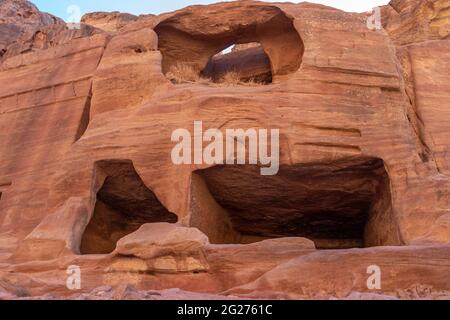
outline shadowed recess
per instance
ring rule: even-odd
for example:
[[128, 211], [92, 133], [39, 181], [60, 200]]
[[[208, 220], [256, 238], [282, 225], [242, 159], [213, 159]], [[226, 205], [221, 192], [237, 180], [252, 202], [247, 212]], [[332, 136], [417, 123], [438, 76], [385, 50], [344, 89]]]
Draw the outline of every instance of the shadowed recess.
[[[344, 248], [382, 245], [386, 241], [385, 234], [395, 229], [395, 223], [392, 219], [389, 179], [381, 159], [352, 159], [329, 164], [281, 166], [279, 174], [274, 176], [261, 176], [258, 166], [219, 166], [195, 172], [193, 181], [192, 218], [193, 223], [208, 235], [213, 243], [239, 243], [252, 242], [270, 238], [289, 237], [305, 237], [314, 241], [317, 248]], [[207, 223], [203, 223], [207, 210], [209, 219]], [[217, 218], [211, 220], [211, 215]]]
[[146, 223], [164, 222], [173, 223], [177, 223], [177, 216], [166, 209], [159, 201], [153, 192], [148, 189], [136, 171], [131, 161], [125, 160], [110, 160], [97, 162], [95, 166], [95, 179], [97, 184], [101, 186], [96, 195], [96, 199], [95, 208], [91, 219], [84, 233], [81, 244], [81, 254], [104, 254], [112, 252], [115, 249], [117, 241], [121, 238], [137, 230], [141, 226]]
[[77, 141], [83, 136], [87, 129], [89, 125], [92, 99], [92, 86], [89, 92], [89, 96], [86, 98], [86, 102], [84, 107], [83, 112], [79, 121], [79, 125], [76, 134], [75, 138], [75, 142]]

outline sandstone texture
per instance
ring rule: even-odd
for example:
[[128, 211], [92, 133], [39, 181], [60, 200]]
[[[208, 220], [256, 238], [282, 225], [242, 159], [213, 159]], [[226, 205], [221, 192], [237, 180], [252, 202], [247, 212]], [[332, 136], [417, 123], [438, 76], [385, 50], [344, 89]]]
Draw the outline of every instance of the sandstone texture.
[[[450, 299], [450, 0], [394, 0], [380, 8], [381, 29], [371, 28], [367, 22], [373, 13], [349, 13], [321, 5], [240, 1], [190, 7], [156, 16], [98, 12], [86, 15], [75, 29], [26, 1], [0, 0], [0, 299]], [[280, 129], [280, 171], [274, 176], [261, 176], [259, 165], [175, 165], [171, 159], [173, 131], [183, 127], [193, 133], [195, 121], [202, 121], [203, 129]], [[68, 270], [75, 265], [80, 270], [81, 286], [74, 290], [68, 286]], [[367, 284], [373, 267], [380, 269], [381, 285], [375, 288]]]
[[129, 23], [138, 19], [138, 17], [134, 15], [125, 13], [115, 12], [95, 12], [93, 13], [88, 13], [82, 17], [81, 23], [93, 26], [99, 29], [109, 32], [115, 32], [117, 31]]
[[41, 13], [34, 5], [27, 1], [0, 1], [0, 8], [1, 15], [0, 20], [0, 29], [1, 33], [0, 46], [0, 54], [4, 55], [8, 46], [12, 44], [18, 40], [33, 37], [40, 28], [50, 27], [56, 25], [62, 25], [63, 21], [51, 15], [45, 13]]

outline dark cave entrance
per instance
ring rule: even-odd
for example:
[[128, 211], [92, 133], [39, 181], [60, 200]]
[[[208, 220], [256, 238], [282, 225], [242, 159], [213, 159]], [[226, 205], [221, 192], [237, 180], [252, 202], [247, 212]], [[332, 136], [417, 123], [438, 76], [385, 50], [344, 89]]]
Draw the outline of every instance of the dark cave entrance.
[[305, 237], [314, 241], [318, 249], [335, 249], [384, 245], [388, 243], [396, 243], [396, 226], [392, 214], [389, 178], [381, 159], [352, 159], [330, 164], [324, 164], [281, 166], [279, 174], [275, 176], [261, 176], [258, 166], [218, 166], [195, 172], [192, 180], [191, 201], [191, 225], [197, 227], [208, 235], [212, 243], [249, 243], [271, 238], [290, 237]]
[[104, 254], [111, 253], [115, 248], [118, 240], [127, 235], [134, 232], [146, 223], [165, 222], [172, 223], [176, 223], [178, 219], [176, 215], [168, 211], [159, 201], [153, 192], [148, 189], [136, 171], [131, 161], [127, 160], [108, 160], [95, 163], [95, 174], [96, 182], [101, 186], [96, 195], [95, 207], [91, 220], [87, 226], [82, 238], [80, 250], [82, 254]]

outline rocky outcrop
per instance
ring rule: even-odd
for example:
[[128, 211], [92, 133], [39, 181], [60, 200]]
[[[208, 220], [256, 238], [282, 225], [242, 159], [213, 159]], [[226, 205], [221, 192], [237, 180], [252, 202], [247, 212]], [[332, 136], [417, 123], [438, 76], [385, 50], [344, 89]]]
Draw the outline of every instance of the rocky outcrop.
[[398, 45], [404, 45], [417, 43], [429, 40], [444, 40], [449, 38], [450, 32], [450, 18], [449, 5], [447, 1], [437, 0], [425, 1], [403, 0], [392, 0], [388, 6], [383, 7], [383, 24], [389, 34], [391, 39]]
[[81, 24], [75, 28], [69, 26], [61, 19], [53, 16], [49, 14], [40, 12], [31, 2], [24, 0], [2, 0], [0, 3], [0, 29], [2, 33], [0, 40], [0, 58], [6, 59], [23, 54], [35, 51], [43, 50], [67, 44], [74, 39], [91, 36], [100, 32], [95, 28], [85, 24]]
[[33, 36], [40, 28], [45, 27], [63, 24], [62, 20], [53, 16], [52, 15], [40, 12], [32, 3], [22, 0], [17, 1], [9, 0], [2, 0], [0, 3], [0, 29], [1, 33], [0, 42], [0, 51], [1, 55], [5, 54], [9, 45], [13, 43], [18, 39], [29, 38]]
[[117, 31], [129, 23], [138, 19], [138, 17], [134, 15], [125, 13], [115, 12], [95, 12], [93, 13], [89, 13], [84, 15], [81, 20], [81, 23], [83, 23], [108, 32], [113, 32]]
[[[448, 125], [449, 77], [448, 0], [422, 1], [394, 1], [381, 8], [382, 30], [368, 28], [367, 14], [354, 14], [319, 5], [242, 1], [190, 7], [157, 16], [136, 17], [119, 13], [97, 13], [86, 15], [79, 29], [71, 30], [58, 19], [50, 18], [25, 1], [1, 1], [10, 10], [0, 40], [4, 49], [0, 70], [0, 284], [0, 298], [71, 299], [182, 298], [388, 299], [449, 298], [450, 181]], [[202, 121], [203, 133], [210, 129], [280, 129], [279, 172], [273, 176], [261, 176], [261, 164], [227, 165], [200, 163], [177, 165], [171, 160], [173, 131], [182, 128], [193, 134], [194, 121]], [[68, 267], [79, 267], [82, 286], [75, 294], [66, 285]], [[379, 270], [381, 285], [368, 286], [369, 277]], [[188, 74], [178, 74], [180, 82], [168, 77], [174, 69]], [[220, 81], [235, 72], [237, 81]], [[232, 52], [219, 54], [234, 44]]]

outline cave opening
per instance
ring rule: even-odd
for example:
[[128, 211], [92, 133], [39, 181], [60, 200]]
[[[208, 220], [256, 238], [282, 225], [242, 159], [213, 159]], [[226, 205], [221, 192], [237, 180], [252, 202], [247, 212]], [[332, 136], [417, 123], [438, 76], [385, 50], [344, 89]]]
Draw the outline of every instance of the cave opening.
[[272, 238], [291, 237], [304, 237], [314, 241], [317, 249], [334, 249], [355, 248], [395, 244], [399, 244], [396, 235], [396, 224], [392, 213], [389, 177], [384, 166], [384, 162], [379, 159], [369, 158], [367, 159], [350, 159], [329, 164], [291, 165], [281, 166], [279, 174], [275, 176], [261, 176], [258, 166], [245, 165], [241, 166], [218, 166], [194, 172], [192, 179], [191, 198], [191, 224], [208, 235], [212, 243], [250, 243]]
[[154, 29], [158, 36], [158, 46], [162, 56], [162, 72], [170, 80], [175, 83], [194, 82], [203, 82], [207, 79], [213, 82], [223, 82], [235, 84], [243, 84], [247, 82], [253, 82], [257, 84], [268, 84], [277, 82], [287, 78], [300, 68], [304, 52], [304, 44], [294, 25], [292, 18], [287, 16], [281, 9], [273, 6], [260, 4], [247, 7], [244, 16], [241, 8], [231, 3], [227, 5], [227, 11], [233, 19], [222, 19], [223, 6], [216, 6], [200, 7], [188, 14], [177, 14], [160, 22]]
[[84, 232], [81, 242], [80, 250], [81, 254], [107, 254], [113, 252], [118, 240], [140, 228], [143, 224], [160, 222], [177, 223], [177, 215], [168, 211], [161, 203], [156, 196], [144, 183], [135, 169], [132, 162], [128, 160], [106, 160], [95, 163], [95, 182], [97, 191], [95, 195], [95, 206], [91, 219]]
[[260, 43], [253, 42], [245, 44], [234, 44], [223, 51], [211, 57], [206, 66], [200, 73], [202, 77], [209, 79], [216, 83], [229, 83], [233, 84], [240, 83], [268, 84], [272, 83], [272, 71], [269, 57]]

